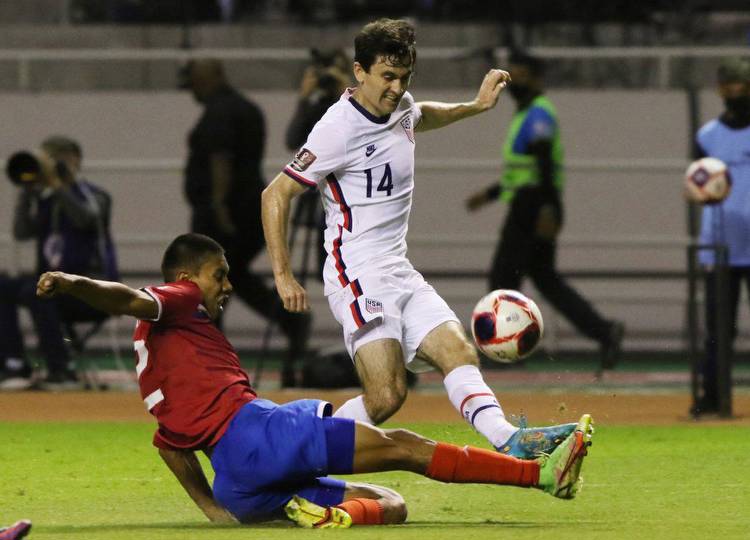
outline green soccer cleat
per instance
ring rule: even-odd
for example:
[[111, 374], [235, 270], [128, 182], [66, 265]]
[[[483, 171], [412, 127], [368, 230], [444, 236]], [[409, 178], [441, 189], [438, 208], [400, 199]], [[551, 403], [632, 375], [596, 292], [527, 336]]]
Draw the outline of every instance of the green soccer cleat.
[[557, 498], [568, 499], [574, 498], [582, 486], [582, 479], [580, 473], [583, 459], [587, 454], [587, 450], [590, 445], [593, 432], [593, 420], [589, 414], [584, 414], [580, 419], [574, 432], [569, 435], [551, 454], [538, 458], [540, 466], [539, 488]]
[[351, 516], [345, 511], [337, 507], [326, 507], [320, 506], [296, 495], [285, 505], [285, 512], [288, 518], [299, 526], [305, 528], [349, 528], [352, 524]]

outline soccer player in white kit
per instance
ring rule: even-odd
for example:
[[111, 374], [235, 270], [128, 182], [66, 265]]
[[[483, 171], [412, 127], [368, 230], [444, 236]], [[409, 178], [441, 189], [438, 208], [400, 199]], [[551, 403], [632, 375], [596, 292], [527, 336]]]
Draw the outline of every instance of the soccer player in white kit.
[[406, 237], [414, 184], [415, 132], [438, 128], [493, 108], [510, 79], [508, 72], [493, 68], [486, 74], [475, 99], [467, 103], [416, 102], [407, 91], [416, 60], [413, 28], [407, 21], [380, 19], [365, 26], [355, 38], [355, 60], [353, 70], [359, 86], [346, 91], [318, 122], [293, 160], [262, 193], [262, 219], [276, 285], [285, 308], [295, 313], [309, 309], [306, 291], [295, 279], [290, 267], [287, 233], [291, 200], [306, 189], [319, 189], [326, 215], [325, 247], [328, 254], [324, 270], [324, 292], [334, 315], [342, 326], [347, 350], [353, 359], [364, 390], [363, 394], [346, 402], [334, 415], [379, 424], [394, 414], [404, 402], [407, 393], [406, 370], [440, 369], [450, 401], [464, 418], [498, 450], [527, 460], [541, 452], [549, 453], [575, 429], [576, 423], [548, 427], [519, 429], [508, 422], [492, 390], [486, 385], [478, 368], [479, 359], [456, 315], [406, 258]]

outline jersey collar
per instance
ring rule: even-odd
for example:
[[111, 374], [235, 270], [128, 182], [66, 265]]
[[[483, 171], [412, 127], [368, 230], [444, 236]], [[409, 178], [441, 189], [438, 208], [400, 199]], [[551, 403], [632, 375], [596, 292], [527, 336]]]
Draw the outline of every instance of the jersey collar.
[[384, 124], [388, 122], [390, 118], [390, 114], [383, 116], [376, 116], [371, 113], [365, 109], [362, 105], [355, 100], [353, 96], [349, 96], [348, 100], [363, 116], [372, 122], [378, 124]]

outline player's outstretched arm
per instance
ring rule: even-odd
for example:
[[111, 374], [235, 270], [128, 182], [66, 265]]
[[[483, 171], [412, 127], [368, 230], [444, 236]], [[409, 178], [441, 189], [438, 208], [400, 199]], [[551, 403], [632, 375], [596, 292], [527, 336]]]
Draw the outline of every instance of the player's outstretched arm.
[[115, 315], [129, 315], [139, 319], [154, 319], [158, 317], [158, 306], [155, 300], [143, 291], [131, 288], [121, 283], [107, 281], [95, 280], [82, 276], [60, 272], [46, 272], [40, 276], [37, 285], [37, 296], [44, 298], [50, 298], [60, 294], [67, 294], [77, 298], [98, 310]]
[[498, 183], [494, 183], [487, 187], [474, 193], [466, 199], [465, 204], [468, 211], [473, 212], [481, 208], [487, 204], [498, 199], [501, 191], [500, 185]]
[[168, 467], [176, 477], [185, 490], [210, 521], [220, 523], [232, 523], [237, 521], [231, 514], [214, 500], [212, 491], [203, 471], [202, 467], [194, 452], [185, 450], [172, 450], [159, 448], [159, 454]]
[[291, 201], [295, 197], [304, 191], [305, 187], [301, 185], [282, 172], [264, 190], [262, 196], [262, 221], [266, 243], [273, 270], [276, 287], [285, 309], [292, 312], [300, 312], [309, 310], [306, 291], [295, 279], [291, 268], [287, 234]]
[[495, 106], [502, 91], [510, 82], [510, 73], [497, 69], [492, 69], [485, 76], [475, 99], [471, 102], [463, 103], [418, 102], [422, 116], [416, 127], [416, 131], [425, 131], [442, 127], [459, 120], [487, 111]]

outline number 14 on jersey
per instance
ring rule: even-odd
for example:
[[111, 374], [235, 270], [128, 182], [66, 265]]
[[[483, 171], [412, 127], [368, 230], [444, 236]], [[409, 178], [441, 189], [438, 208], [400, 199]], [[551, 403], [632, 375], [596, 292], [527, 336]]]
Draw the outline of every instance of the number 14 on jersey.
[[[390, 196], [393, 188], [392, 175], [390, 164], [386, 162], [383, 175], [378, 184], [376, 190], [380, 192], [385, 191], [387, 196]], [[373, 198], [373, 178], [372, 169], [365, 169], [366, 179], [367, 179], [366, 192], [366, 198]]]

